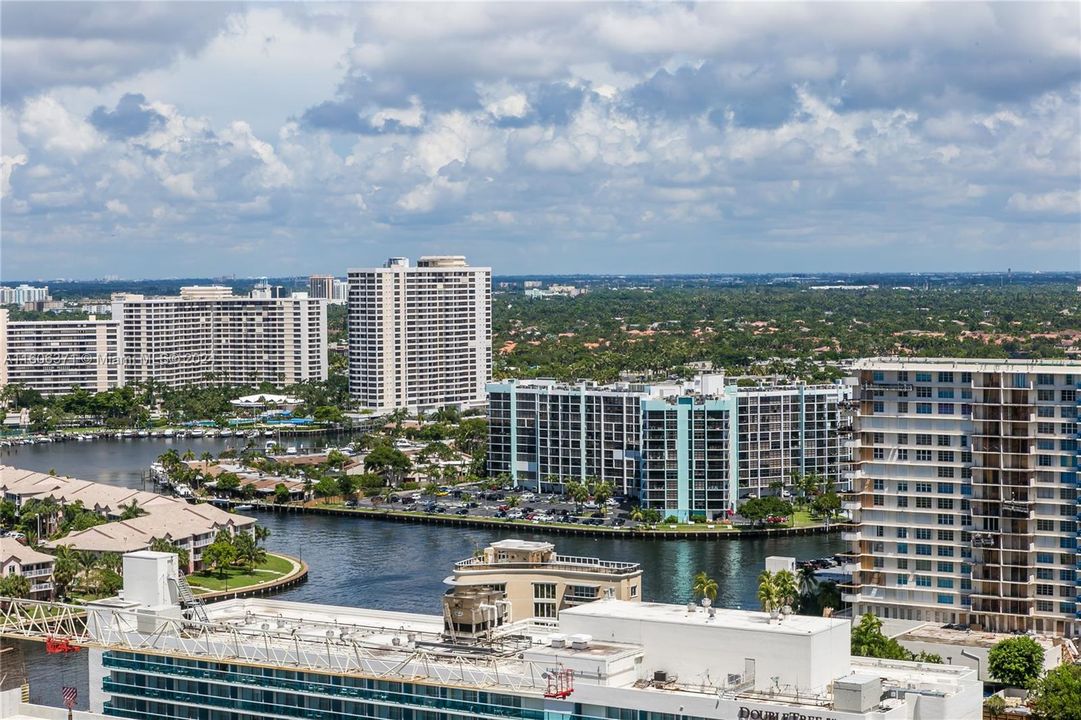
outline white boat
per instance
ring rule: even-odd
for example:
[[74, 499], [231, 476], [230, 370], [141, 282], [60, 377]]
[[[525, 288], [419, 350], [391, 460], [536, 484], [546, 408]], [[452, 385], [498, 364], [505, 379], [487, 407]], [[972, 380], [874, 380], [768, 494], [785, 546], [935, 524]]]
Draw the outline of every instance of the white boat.
[[194, 429], [190, 431], [190, 437], [200, 438], [204, 436], [205, 432], [201, 429]]
[[233, 510], [240, 511], [247, 511], [253, 509], [253, 505], [249, 504], [241, 504], [234, 506]]
[[144, 430], [142, 430], [137, 433], [138, 437], [143, 438], [149, 437], [149, 432]]
[[274, 433], [273, 430], [264, 430], [263, 436], [264, 434], [264, 437], [273, 437]]
[[168, 438], [173, 436], [175, 431], [171, 429], [167, 429], [162, 432], [164, 437]]
[[219, 438], [220, 437], [231, 437], [233, 434], [232, 430], [224, 429], [218, 433]]
[[289, 455], [297, 455], [298, 453], [298, 448], [295, 446], [289, 446], [286, 450], [286, 454]]

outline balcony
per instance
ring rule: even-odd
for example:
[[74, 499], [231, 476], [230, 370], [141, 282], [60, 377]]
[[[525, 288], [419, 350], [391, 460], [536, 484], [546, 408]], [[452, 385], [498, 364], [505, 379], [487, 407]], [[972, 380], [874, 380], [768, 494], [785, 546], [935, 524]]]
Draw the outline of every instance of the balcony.
[[843, 510], [854, 511], [862, 509], [862, 504], [857, 500], [846, 500], [842, 502], [841, 506]]
[[861, 541], [861, 533], [858, 531], [851, 531], [849, 532], [842, 532], [841, 537], [842, 541], [847, 542], [853, 543]]

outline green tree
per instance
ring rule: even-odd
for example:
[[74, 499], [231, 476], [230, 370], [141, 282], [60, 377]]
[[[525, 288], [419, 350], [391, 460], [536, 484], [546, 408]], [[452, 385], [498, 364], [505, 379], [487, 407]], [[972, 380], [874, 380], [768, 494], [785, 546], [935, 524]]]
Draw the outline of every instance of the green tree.
[[336, 481], [339, 494], [344, 498], [350, 498], [355, 494], [358, 488], [358, 483], [355, 477], [348, 475], [340, 475]]
[[588, 487], [584, 484], [574, 480], [566, 482], [566, 493], [576, 505], [576, 512], [581, 512], [582, 506], [589, 498], [590, 493]]
[[121, 512], [120, 519], [123, 520], [129, 520], [148, 514], [145, 510], [139, 506], [135, 500], [133, 500], [127, 505], [120, 505]]
[[241, 484], [241, 479], [236, 473], [230, 472], [223, 472], [216, 478], [215, 485], [215, 490], [221, 493], [232, 493], [238, 490]]
[[699, 571], [694, 577], [692, 585], [693, 594], [695, 599], [704, 598], [709, 598], [711, 602], [716, 600], [719, 586], [716, 580], [711, 577], [704, 571]]
[[178, 565], [181, 572], [186, 573], [190, 565], [190, 554], [186, 549], [182, 548], [163, 538], [157, 538], [151, 544], [149, 549], [156, 552], [163, 552], [176, 554], [178, 557]]
[[314, 492], [317, 497], [326, 498], [339, 494], [339, 485], [333, 478], [325, 477], [319, 480], [314, 486]]
[[1064, 663], [1050, 671], [1035, 683], [1029, 699], [1029, 704], [1039, 720], [1078, 720], [1081, 716], [1081, 665]]
[[390, 482], [395, 483], [411, 469], [412, 464], [407, 456], [396, 448], [388, 444], [379, 444], [372, 448], [364, 458], [365, 470], [385, 476]]
[[988, 654], [988, 673], [995, 681], [1017, 688], [1031, 688], [1043, 670], [1044, 648], [1031, 637], [1019, 636], [1001, 640], [992, 647]]
[[1000, 695], [992, 695], [984, 701], [983, 706], [985, 711], [991, 720], [995, 720], [1004, 715], [1006, 708], [1006, 703], [1004, 698]]
[[344, 422], [346, 418], [341, 409], [335, 406], [324, 405], [316, 408], [313, 413], [313, 418], [317, 423], [340, 424]]
[[868, 613], [862, 616], [858, 624], [851, 631], [851, 651], [853, 655], [896, 660], [913, 660], [913, 655], [899, 644], [895, 639], [886, 637], [881, 630], [883, 622], [872, 614]]
[[14, 503], [8, 500], [0, 500], [0, 527], [6, 528], [10, 528], [15, 525], [17, 518], [17, 509]]
[[250, 573], [256, 566], [266, 561], [266, 551], [260, 547], [253, 536], [246, 532], [239, 532], [233, 539], [232, 543], [235, 549], [237, 561], [241, 563]]
[[289, 502], [291, 498], [291, 494], [287, 486], [283, 483], [276, 483], [274, 490], [274, 500], [276, 504], [284, 504]]
[[777, 594], [777, 599], [781, 607], [786, 607], [791, 608], [795, 606], [799, 595], [798, 590], [798, 586], [795, 575], [788, 570], [780, 570], [774, 574], [773, 581], [775, 585]]
[[223, 577], [227, 568], [237, 561], [237, 551], [232, 541], [227, 537], [223, 537], [223, 533], [219, 533], [215, 541], [203, 550], [203, 560], [204, 566], [217, 572], [219, 577]]
[[240, 489], [240, 495], [242, 499], [251, 500], [255, 498], [258, 491], [256, 485], [250, 482], [244, 484]]
[[779, 608], [780, 597], [773, 573], [767, 570], [763, 570], [759, 575], [758, 582], [757, 597], [764, 612], [771, 612]]
[[28, 597], [31, 590], [31, 583], [29, 579], [21, 575], [13, 574], [0, 577], [0, 597], [5, 597], [19, 599]]

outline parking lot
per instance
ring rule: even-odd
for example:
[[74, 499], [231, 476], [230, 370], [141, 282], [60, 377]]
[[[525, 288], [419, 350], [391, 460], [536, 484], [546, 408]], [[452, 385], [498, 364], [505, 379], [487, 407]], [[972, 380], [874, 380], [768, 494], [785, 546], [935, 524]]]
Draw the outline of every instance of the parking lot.
[[[441, 488], [435, 495], [427, 495], [420, 491], [402, 491], [390, 497], [390, 506], [404, 510], [485, 518], [529, 521], [537, 523], [563, 523], [615, 527], [635, 527], [638, 523], [628, 519], [629, 508], [615, 498], [608, 500], [603, 508], [592, 502], [587, 502], [579, 506], [563, 496], [520, 491], [508, 487], [501, 490], [486, 490], [476, 486], [459, 486]], [[345, 504], [351, 507], [369, 508], [386, 507], [387, 503], [378, 498], [365, 498]]]

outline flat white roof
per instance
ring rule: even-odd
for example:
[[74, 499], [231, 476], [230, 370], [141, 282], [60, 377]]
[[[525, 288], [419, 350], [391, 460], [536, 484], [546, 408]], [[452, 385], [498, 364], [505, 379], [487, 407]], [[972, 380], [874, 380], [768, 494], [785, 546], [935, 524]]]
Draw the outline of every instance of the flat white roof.
[[516, 539], [505, 539], [503, 540], [495, 541], [490, 544], [492, 548], [508, 550], [523, 550], [528, 551], [549, 550], [555, 548], [552, 543], [537, 541], [528, 541]]
[[560, 611], [561, 616], [568, 615], [623, 619], [718, 628], [774, 634], [792, 634], [809, 635], [827, 631], [840, 625], [848, 625], [850, 620], [798, 615], [789, 615], [781, 622], [771, 623], [769, 613], [720, 608], [716, 608], [713, 618], [702, 606], [696, 606], [694, 612], [688, 612], [686, 605], [626, 601], [607, 598]]

